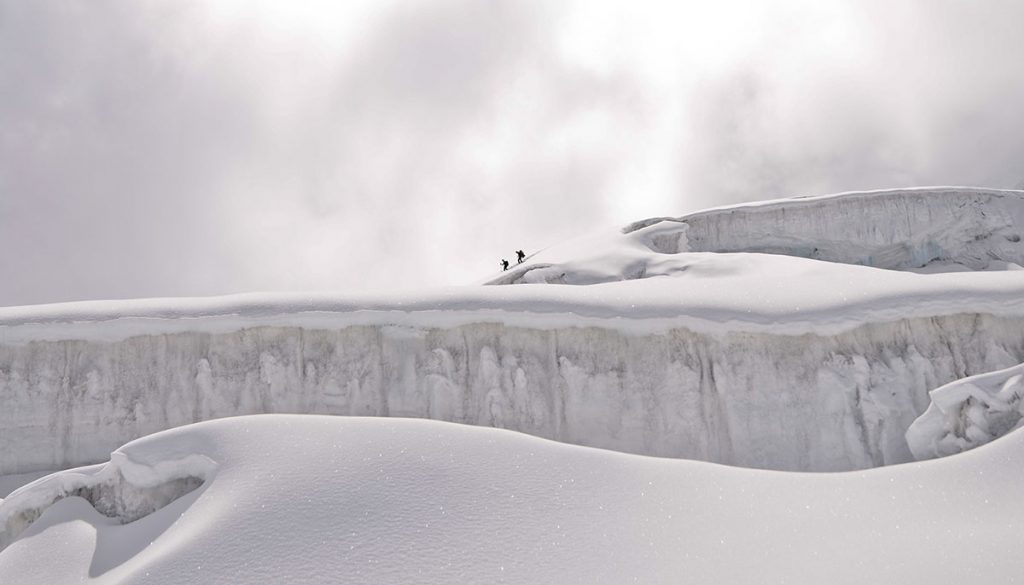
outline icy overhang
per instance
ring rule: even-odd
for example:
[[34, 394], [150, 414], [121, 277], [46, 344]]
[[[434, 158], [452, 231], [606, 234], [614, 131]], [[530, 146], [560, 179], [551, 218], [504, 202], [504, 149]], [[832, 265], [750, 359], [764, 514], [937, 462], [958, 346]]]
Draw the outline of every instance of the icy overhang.
[[938, 187], [864, 192], [775, 200], [705, 210], [678, 218], [658, 217], [632, 223], [617, 233], [607, 230], [550, 248], [530, 258], [530, 262], [490, 280], [489, 284], [549, 283], [558, 284], [589, 284], [683, 274], [687, 269], [686, 254], [697, 252], [774, 254], [894, 270], [927, 272], [1019, 269], [1024, 263], [1024, 192], [956, 187]]

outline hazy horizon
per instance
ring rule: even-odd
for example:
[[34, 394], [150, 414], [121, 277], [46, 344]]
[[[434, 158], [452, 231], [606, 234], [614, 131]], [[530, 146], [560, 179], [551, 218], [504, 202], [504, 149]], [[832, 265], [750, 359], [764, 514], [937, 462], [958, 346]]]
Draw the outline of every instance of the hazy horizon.
[[111, 298], [214, 295], [253, 291], [360, 291], [462, 284], [482, 280], [518, 248], [532, 252], [602, 225], [683, 213], [714, 205], [798, 195], [925, 185], [1021, 187], [1024, 174], [1024, 91], [1022, 3], [912, 0], [895, 5], [877, 0], [682, 3], [494, 1], [350, 2], [248, 2], [241, 0], [0, 2], [0, 306]]

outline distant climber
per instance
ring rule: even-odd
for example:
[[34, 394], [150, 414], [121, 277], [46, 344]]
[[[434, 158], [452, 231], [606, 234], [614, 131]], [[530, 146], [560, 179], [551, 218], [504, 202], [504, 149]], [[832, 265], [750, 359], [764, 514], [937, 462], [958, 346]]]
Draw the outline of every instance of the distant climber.
[[509, 266], [509, 262], [507, 260], [503, 259], [502, 259], [500, 263], [502, 266], [502, 271], [507, 271]]
[[524, 252], [521, 250], [517, 250], [516, 253], [518, 261], [517, 263], [520, 264], [524, 261], [526, 256]]

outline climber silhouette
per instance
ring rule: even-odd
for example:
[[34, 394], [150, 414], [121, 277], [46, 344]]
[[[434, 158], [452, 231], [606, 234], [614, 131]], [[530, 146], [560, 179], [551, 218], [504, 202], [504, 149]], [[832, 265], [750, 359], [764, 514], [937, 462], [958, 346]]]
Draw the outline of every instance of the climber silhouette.
[[509, 267], [509, 263], [506, 259], [502, 259], [500, 263], [502, 266], [502, 271], [507, 271], [508, 267]]
[[524, 261], [526, 255], [525, 254], [522, 250], [517, 250], [516, 253], [518, 261], [517, 263], [520, 264]]

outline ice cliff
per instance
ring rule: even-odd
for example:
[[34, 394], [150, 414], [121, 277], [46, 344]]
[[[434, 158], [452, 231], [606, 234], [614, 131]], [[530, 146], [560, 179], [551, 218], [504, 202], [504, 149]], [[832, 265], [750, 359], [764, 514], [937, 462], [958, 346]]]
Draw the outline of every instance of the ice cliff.
[[193, 454], [174, 460], [164, 460], [149, 464], [133, 461], [123, 452], [111, 453], [111, 463], [80, 468], [70, 472], [51, 475], [33, 482], [30, 487], [20, 489], [0, 502], [0, 552], [4, 549], [49, 508], [56, 503], [67, 498], [81, 498], [88, 502], [97, 512], [116, 524], [127, 524], [149, 515], [184, 495], [194, 491], [213, 475], [217, 465], [207, 457]]
[[[518, 286], [472, 287], [368, 298], [322, 295], [262, 296], [93, 303], [0, 309], [0, 475], [94, 463], [125, 442], [159, 430], [216, 417], [266, 412], [423, 417], [513, 429], [562, 441], [634, 452], [785, 470], [849, 470], [912, 460], [905, 432], [929, 406], [929, 391], [962, 378], [1024, 363], [1024, 272], [1006, 270], [1024, 262], [1018, 230], [1024, 223], [1024, 193], [941, 188], [809, 198], [709, 211], [677, 220], [643, 222], [545, 251], [491, 282], [605, 283], [588, 286]], [[906, 270], [942, 264], [941, 273], [917, 274]]]
[[665, 246], [662, 251], [767, 252], [890, 269], [917, 269], [933, 264], [953, 263], [977, 270], [989, 268], [1000, 263], [1024, 264], [1024, 200], [1019, 192], [953, 188], [885, 191], [802, 198], [700, 212], [675, 220], [686, 226], [685, 244], [676, 248]]
[[687, 269], [680, 252], [751, 252], [777, 254], [896, 270], [929, 271], [1019, 269], [1024, 263], [1024, 198], [1020, 191], [955, 188], [925, 188], [852, 193], [778, 200], [706, 210], [677, 218], [653, 218], [626, 225], [617, 241], [604, 234], [586, 237], [542, 255], [547, 262], [532, 262], [491, 280], [489, 284], [547, 283], [584, 284], [668, 275]]
[[955, 454], [980, 446], [1021, 427], [1024, 412], [1024, 364], [1010, 368], [957, 380], [930, 392], [931, 403], [925, 413], [912, 423], [906, 435], [910, 449], [917, 459], [927, 459]]

